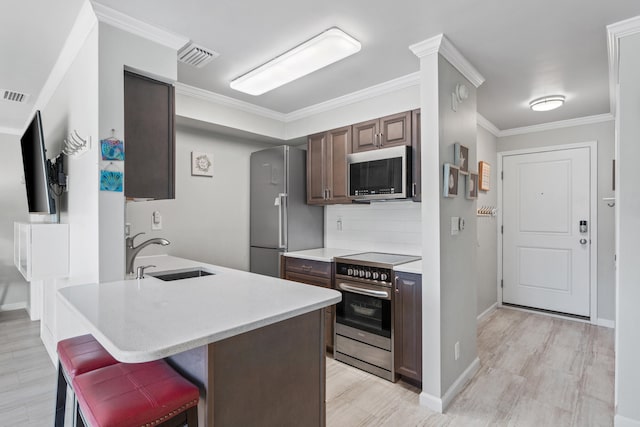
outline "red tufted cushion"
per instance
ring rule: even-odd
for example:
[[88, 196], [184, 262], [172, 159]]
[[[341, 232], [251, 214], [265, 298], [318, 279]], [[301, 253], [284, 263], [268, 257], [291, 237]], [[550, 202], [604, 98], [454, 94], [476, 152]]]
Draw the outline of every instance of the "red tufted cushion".
[[71, 381], [77, 375], [100, 368], [118, 363], [95, 339], [92, 335], [88, 334], [87, 335], [79, 336], [60, 341], [57, 345], [57, 350], [60, 362]]
[[199, 389], [181, 376], [164, 361], [160, 360], [152, 362], [136, 364], [119, 363], [76, 376], [72, 383], [86, 421], [93, 427], [123, 427], [147, 425], [153, 426], [165, 421], [190, 408], [197, 405], [199, 397]]

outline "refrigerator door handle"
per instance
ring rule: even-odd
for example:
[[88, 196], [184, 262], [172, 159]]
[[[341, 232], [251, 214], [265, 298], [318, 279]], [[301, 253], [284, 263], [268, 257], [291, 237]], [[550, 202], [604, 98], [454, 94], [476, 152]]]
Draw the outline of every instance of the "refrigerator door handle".
[[279, 200], [278, 213], [278, 229], [278, 249], [287, 249], [287, 239], [288, 235], [287, 230], [287, 216], [286, 201], [287, 193], [279, 193], [278, 196]]

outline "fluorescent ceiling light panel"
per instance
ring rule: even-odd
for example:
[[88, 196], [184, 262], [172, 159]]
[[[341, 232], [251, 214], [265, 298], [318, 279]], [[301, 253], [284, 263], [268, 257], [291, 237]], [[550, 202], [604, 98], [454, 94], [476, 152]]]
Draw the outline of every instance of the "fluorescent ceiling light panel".
[[361, 49], [361, 43], [337, 28], [333, 27], [289, 51], [279, 56], [244, 75], [233, 80], [230, 84], [230, 88], [253, 95], [260, 95], [313, 72], [356, 53]]
[[530, 108], [534, 111], [549, 111], [558, 108], [563, 105], [565, 101], [565, 97], [562, 95], [553, 95], [535, 99], [530, 102]]

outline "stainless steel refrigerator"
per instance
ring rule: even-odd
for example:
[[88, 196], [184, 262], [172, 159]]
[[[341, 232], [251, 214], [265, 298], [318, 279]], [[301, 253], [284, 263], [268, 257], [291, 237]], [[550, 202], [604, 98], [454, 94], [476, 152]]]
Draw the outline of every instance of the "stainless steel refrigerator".
[[322, 206], [306, 205], [306, 151], [297, 148], [286, 146], [279, 146], [252, 153], [250, 161], [250, 272], [279, 277], [280, 255], [285, 252], [323, 247], [324, 221], [324, 210]]

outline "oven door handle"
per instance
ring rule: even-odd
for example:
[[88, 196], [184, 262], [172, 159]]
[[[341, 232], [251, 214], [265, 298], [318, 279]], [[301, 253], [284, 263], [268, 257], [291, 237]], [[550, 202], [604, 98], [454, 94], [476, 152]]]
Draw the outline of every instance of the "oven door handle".
[[353, 286], [340, 282], [337, 287], [342, 290], [359, 294], [369, 296], [380, 298], [390, 299], [391, 297], [390, 293], [386, 291], [380, 291], [369, 289]]

